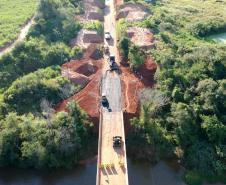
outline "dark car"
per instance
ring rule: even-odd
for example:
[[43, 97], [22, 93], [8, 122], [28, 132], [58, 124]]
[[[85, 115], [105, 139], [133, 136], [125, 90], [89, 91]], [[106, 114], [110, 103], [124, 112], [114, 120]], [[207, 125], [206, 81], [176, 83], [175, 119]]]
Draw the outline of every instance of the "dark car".
[[108, 101], [106, 96], [104, 94], [101, 99], [101, 102], [103, 106], [107, 107], [108, 105]]
[[117, 70], [118, 69], [117, 65], [115, 61], [115, 56], [111, 55], [111, 57], [110, 55], [108, 59], [109, 65], [111, 70]]
[[117, 147], [115, 148], [121, 147], [122, 143], [122, 137], [120, 136], [114, 136], [113, 139], [113, 147]]

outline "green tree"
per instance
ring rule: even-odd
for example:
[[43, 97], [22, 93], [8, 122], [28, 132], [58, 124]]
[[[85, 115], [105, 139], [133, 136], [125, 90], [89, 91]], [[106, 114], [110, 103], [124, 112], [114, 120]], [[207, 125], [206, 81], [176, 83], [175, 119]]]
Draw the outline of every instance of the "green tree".
[[124, 59], [128, 59], [129, 49], [131, 43], [130, 42], [128, 38], [126, 37], [122, 37], [119, 42], [119, 46], [122, 52], [124, 57], [126, 58]]
[[128, 59], [129, 57], [129, 63], [131, 68], [136, 70], [137, 69], [143, 65], [144, 63], [145, 58], [143, 53], [140, 49], [140, 48], [134, 45], [130, 47], [129, 52]]

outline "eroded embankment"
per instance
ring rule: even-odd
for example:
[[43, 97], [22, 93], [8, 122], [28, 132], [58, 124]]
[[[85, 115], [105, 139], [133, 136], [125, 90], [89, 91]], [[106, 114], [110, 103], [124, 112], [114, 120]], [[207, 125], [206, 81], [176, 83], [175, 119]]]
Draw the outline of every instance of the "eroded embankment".
[[121, 76], [123, 93], [123, 97], [124, 115], [125, 129], [126, 135], [130, 129], [130, 125], [129, 120], [139, 114], [139, 94], [144, 88], [153, 87], [154, 85], [154, 75], [157, 67], [156, 64], [151, 57], [147, 57], [145, 61], [145, 64], [136, 72], [138, 73], [133, 73], [130, 69], [126, 64], [127, 63], [122, 63], [121, 66], [122, 75]]
[[67, 63], [62, 66], [62, 75], [66, 77], [73, 83], [82, 87], [82, 89], [77, 93], [71, 97], [59, 103], [56, 107], [56, 111], [61, 111], [66, 110], [67, 103], [74, 100], [75, 101], [79, 104], [82, 109], [89, 115], [90, 119], [94, 124], [95, 128], [95, 131], [98, 131], [99, 115], [99, 87], [101, 79], [102, 71], [101, 73], [102, 65], [102, 59], [96, 60], [91, 59], [90, 56], [94, 51], [96, 47], [90, 47], [93, 49], [87, 49], [87, 50], [84, 55], [84, 58], [80, 60], [74, 60]]

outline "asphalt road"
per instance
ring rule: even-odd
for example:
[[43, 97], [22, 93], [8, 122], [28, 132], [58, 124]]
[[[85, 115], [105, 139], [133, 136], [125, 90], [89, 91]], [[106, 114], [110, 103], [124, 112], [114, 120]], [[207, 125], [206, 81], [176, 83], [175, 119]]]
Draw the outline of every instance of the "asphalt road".
[[108, 108], [104, 107], [103, 108], [104, 111], [115, 112], [119, 112], [122, 110], [122, 106], [121, 83], [120, 78], [118, 74], [114, 72], [107, 71], [106, 73], [107, 74], [103, 76], [102, 81], [102, 88], [101, 86], [102, 95], [104, 95], [107, 97], [108, 103]]

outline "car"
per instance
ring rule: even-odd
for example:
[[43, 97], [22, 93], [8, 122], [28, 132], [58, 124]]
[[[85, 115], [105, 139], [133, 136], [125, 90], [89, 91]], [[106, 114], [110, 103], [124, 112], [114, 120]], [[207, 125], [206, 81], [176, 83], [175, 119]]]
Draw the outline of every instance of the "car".
[[108, 61], [110, 68], [111, 71], [119, 69], [117, 67], [117, 65], [115, 61], [115, 56], [111, 55], [110, 55], [108, 59]]
[[101, 102], [103, 106], [108, 106], [108, 101], [106, 95], [102, 95]]
[[114, 55], [110, 55], [109, 58], [109, 62], [114, 63], [115, 61], [115, 56]]
[[114, 136], [113, 139], [113, 146], [114, 148], [118, 148], [121, 147], [122, 143], [122, 137], [120, 136]]
[[106, 40], [110, 40], [111, 38], [110, 32], [105, 32], [105, 38]]

